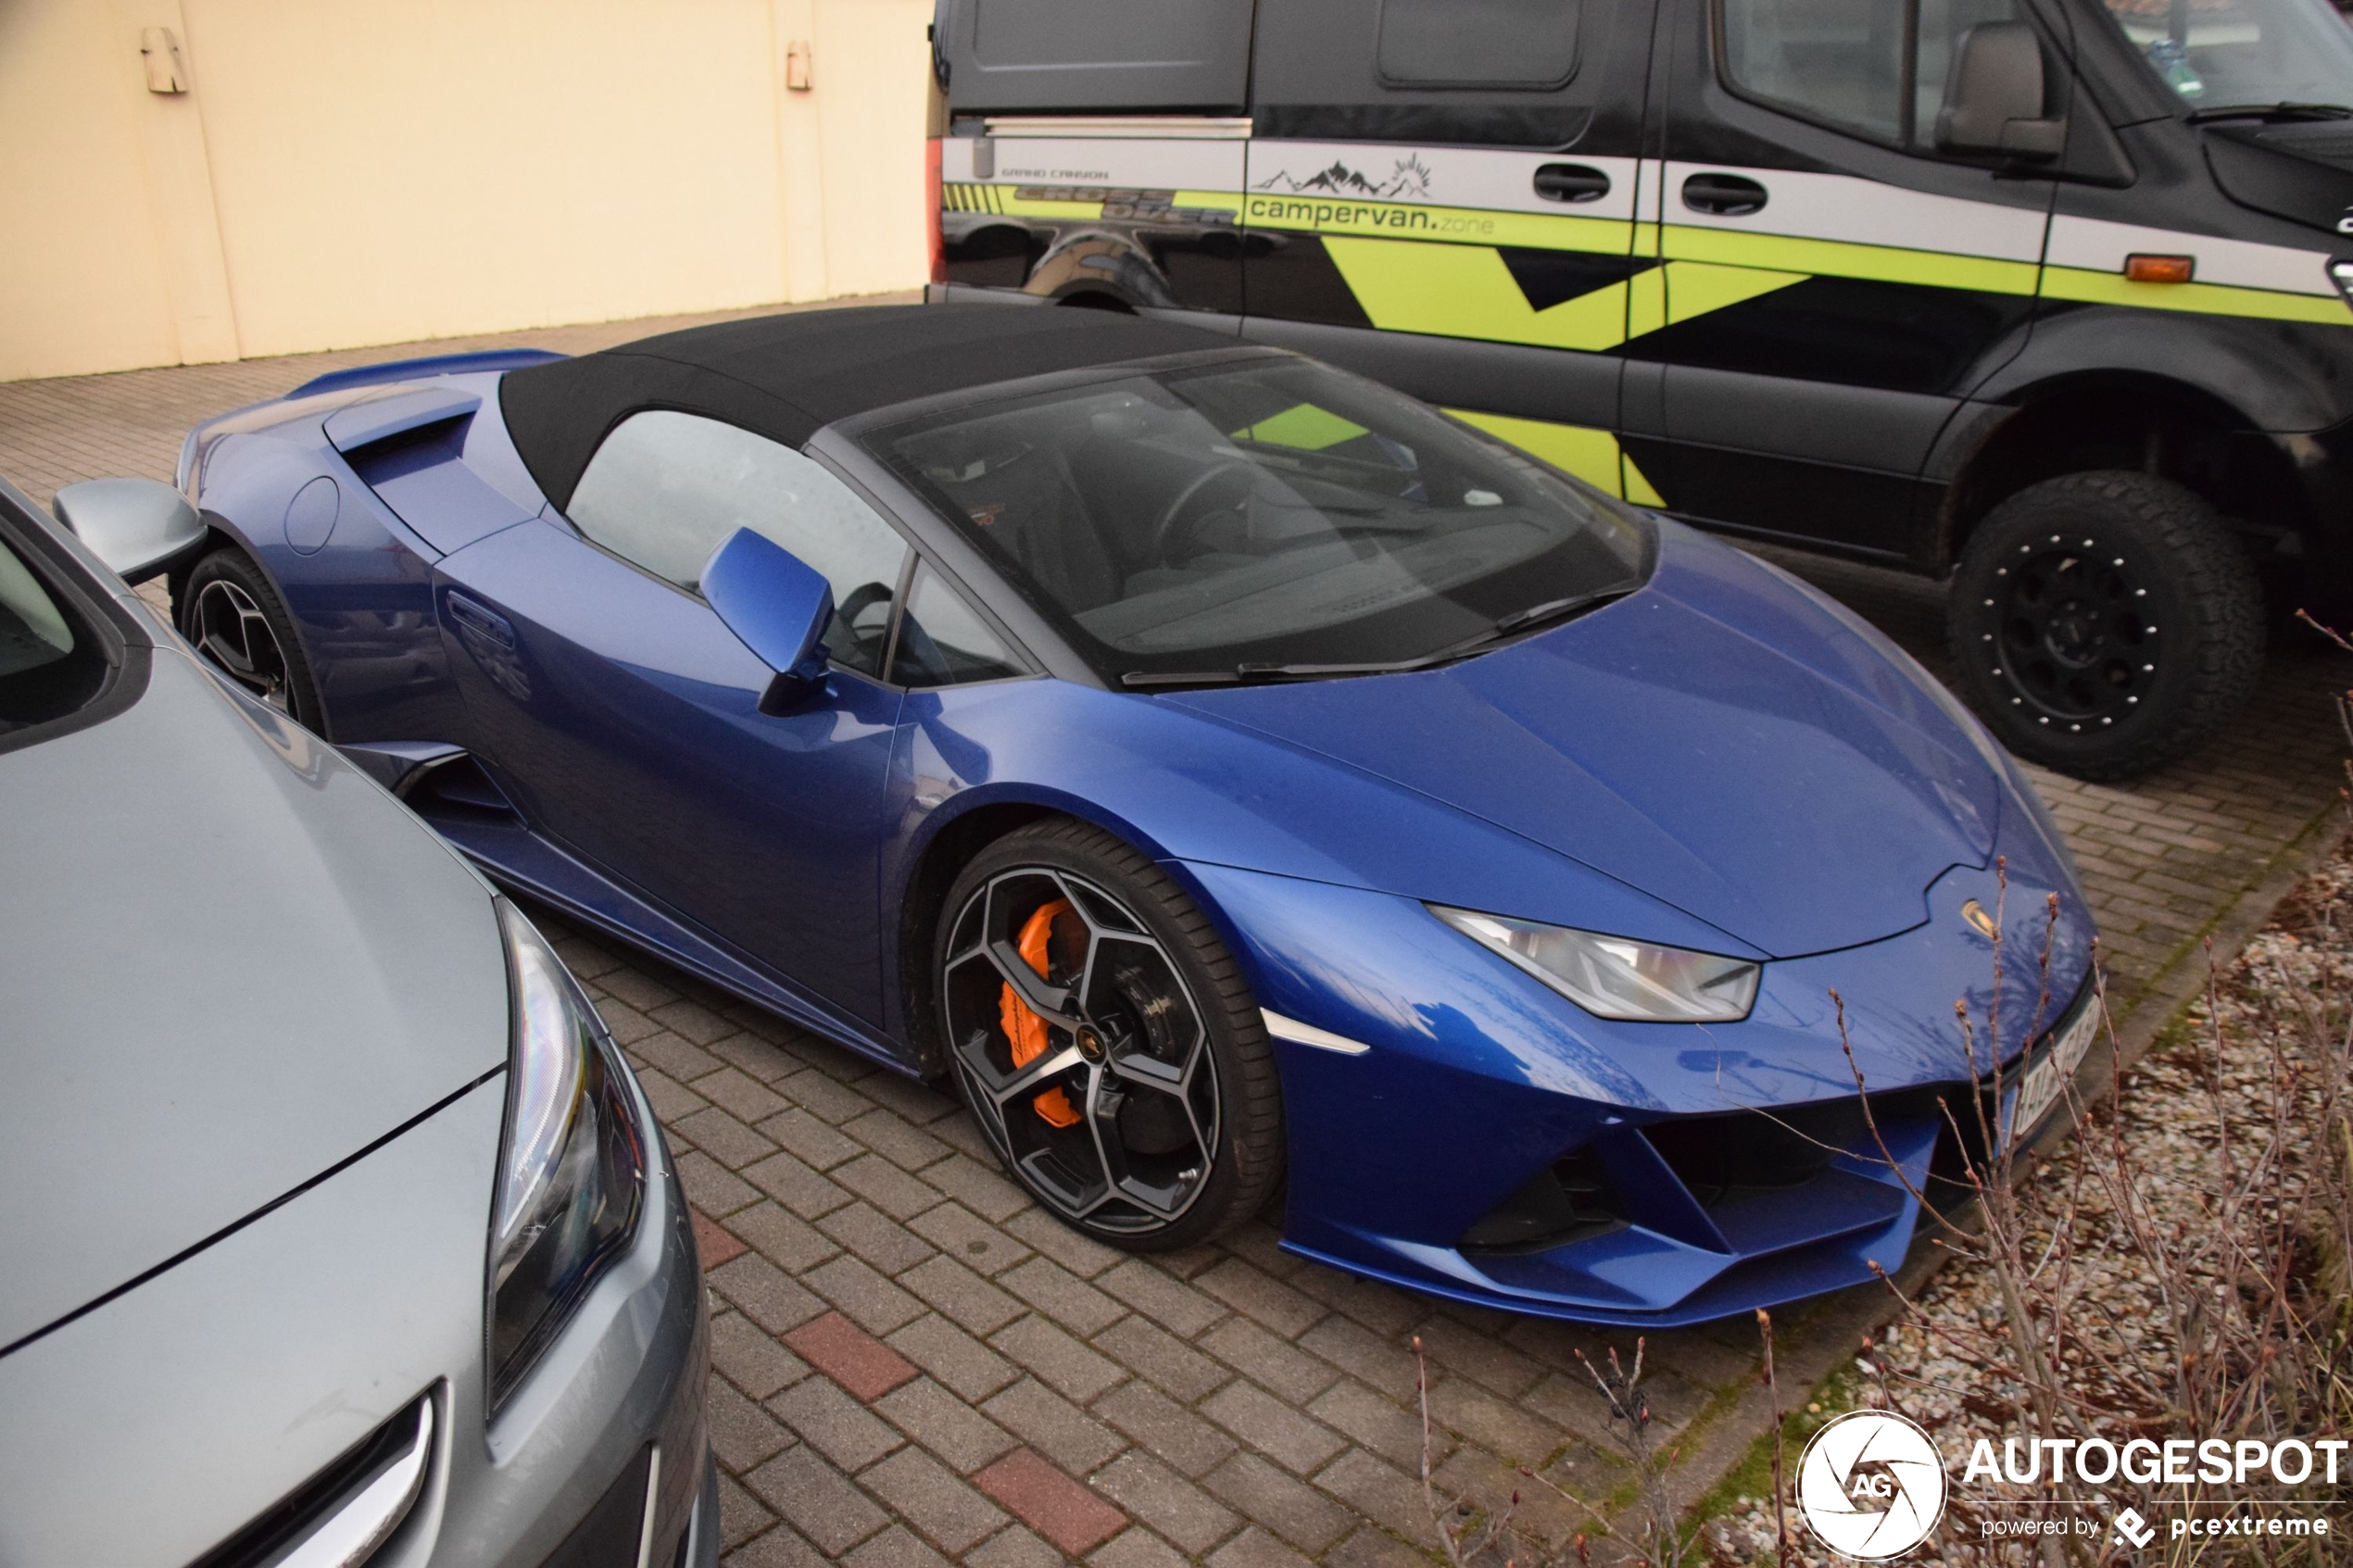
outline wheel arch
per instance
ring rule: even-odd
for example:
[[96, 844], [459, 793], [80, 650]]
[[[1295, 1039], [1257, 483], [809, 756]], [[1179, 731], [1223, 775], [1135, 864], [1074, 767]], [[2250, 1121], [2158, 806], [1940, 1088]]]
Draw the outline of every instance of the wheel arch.
[[2259, 562], [2302, 552], [2320, 522], [2293, 460], [2275, 440], [2230, 400], [2192, 382], [2141, 370], [2102, 370], [2051, 377], [2013, 393], [2013, 409], [1980, 435], [1947, 487], [1938, 524], [1935, 556], [1941, 568], [1957, 561], [1977, 525], [2001, 502], [2034, 483], [2071, 472], [2113, 469], [2149, 473], [2182, 484], [2213, 504], [2233, 524]]

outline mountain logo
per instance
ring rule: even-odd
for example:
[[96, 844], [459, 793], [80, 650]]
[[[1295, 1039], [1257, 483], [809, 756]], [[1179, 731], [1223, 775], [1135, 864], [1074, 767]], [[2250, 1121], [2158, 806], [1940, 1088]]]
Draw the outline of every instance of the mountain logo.
[[1283, 169], [1252, 186], [1259, 190], [1279, 190], [1293, 193], [1316, 192], [1390, 200], [1426, 198], [1429, 194], [1430, 170], [1415, 154], [1397, 160], [1391, 172], [1385, 179], [1374, 180], [1338, 160], [1302, 179]]

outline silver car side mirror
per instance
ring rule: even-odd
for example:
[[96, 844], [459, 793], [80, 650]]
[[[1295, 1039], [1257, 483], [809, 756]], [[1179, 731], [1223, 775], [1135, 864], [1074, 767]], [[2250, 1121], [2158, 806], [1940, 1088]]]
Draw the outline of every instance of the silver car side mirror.
[[205, 539], [207, 531], [197, 512], [177, 490], [157, 481], [132, 478], [107, 478], [82, 482], [63, 487], [55, 496], [52, 508], [58, 520], [127, 583], [135, 584], [157, 574]]

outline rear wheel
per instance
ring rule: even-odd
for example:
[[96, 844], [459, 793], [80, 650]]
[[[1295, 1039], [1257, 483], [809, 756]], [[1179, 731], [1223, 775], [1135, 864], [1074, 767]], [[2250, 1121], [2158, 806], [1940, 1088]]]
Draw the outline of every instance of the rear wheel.
[[1140, 1252], [1174, 1249], [1215, 1237], [1252, 1217], [1269, 1198], [1282, 1170], [1281, 1108], [1270, 1045], [1246, 981], [1201, 909], [1149, 859], [1103, 831], [1065, 818], [1026, 827], [985, 849], [952, 885], [935, 950], [935, 976], [953, 1073], [986, 1137], [1018, 1183], [1064, 1223], [1110, 1244]]
[[2194, 491], [2155, 476], [2126, 470], [2065, 475], [2019, 491], [1987, 516], [1968, 543], [1955, 578], [1949, 630], [1965, 692], [2005, 744], [2022, 757], [2082, 778], [2115, 779], [2144, 772], [2199, 747], [2243, 708], [2259, 678], [2265, 637], [2261, 587], [2250, 560], [2218, 512]]
[[285, 604], [266, 574], [250, 558], [235, 548], [221, 548], [202, 558], [192, 571], [176, 605], [182, 633], [205, 659], [251, 695], [314, 732], [324, 734], [324, 709]]

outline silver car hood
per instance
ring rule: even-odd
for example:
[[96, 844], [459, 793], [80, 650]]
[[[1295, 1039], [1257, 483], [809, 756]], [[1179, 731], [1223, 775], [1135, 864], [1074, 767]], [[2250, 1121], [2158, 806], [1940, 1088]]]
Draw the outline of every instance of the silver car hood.
[[176, 1260], [324, 1175], [505, 1064], [509, 996], [501, 940], [487, 886], [413, 817], [320, 740], [222, 691], [181, 647], [155, 648], [146, 691], [130, 708], [96, 724], [0, 755], [0, 1352]]

